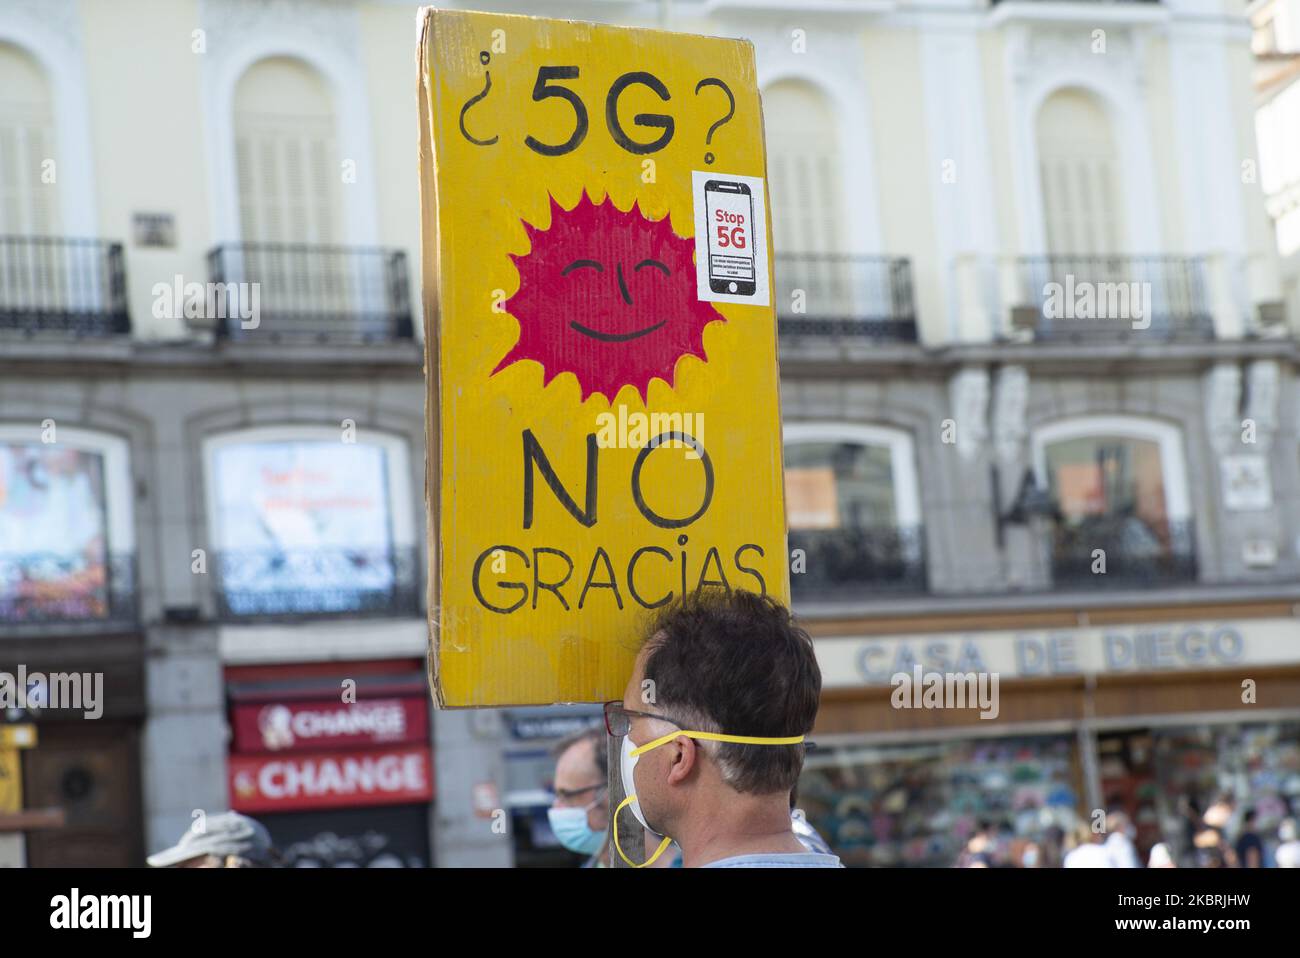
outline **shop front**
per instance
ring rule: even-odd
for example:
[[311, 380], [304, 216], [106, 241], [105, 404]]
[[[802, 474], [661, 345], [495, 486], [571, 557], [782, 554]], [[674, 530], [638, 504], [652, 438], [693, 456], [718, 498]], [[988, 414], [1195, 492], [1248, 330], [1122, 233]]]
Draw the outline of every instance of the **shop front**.
[[[902, 624], [855, 623], [863, 633], [847, 637], [845, 623], [814, 624], [824, 690], [819, 720], [800, 786], [800, 805], [848, 864], [952, 866], [976, 829], [986, 829], [1002, 861], [1058, 864], [1068, 832], [1100, 810], [1125, 810], [1137, 828], [1136, 843], [1143, 860], [1155, 842], [1166, 842], [1180, 864], [1195, 861], [1191, 842], [1197, 816], [1221, 795], [1234, 799], [1236, 811], [1229, 837], [1241, 828], [1241, 814], [1251, 808], [1268, 856], [1282, 818], [1300, 813], [1300, 624], [1286, 607], [1225, 607], [1210, 609], [1141, 609], [1094, 612], [1088, 625], [1056, 626], [1065, 614], [963, 616], [961, 628], [939, 619], [923, 631], [906, 631]], [[902, 694], [898, 677], [968, 675], [986, 675], [984, 699]]]
[[11, 695], [0, 695], [0, 722], [30, 728], [30, 746], [15, 751], [10, 764], [10, 813], [26, 812], [25, 821], [34, 822], [7, 856], [10, 863], [38, 867], [139, 867], [144, 854], [140, 743], [146, 710], [142, 636], [138, 634], [51, 635], [6, 639], [0, 643], [0, 685], [6, 693], [22, 693], [19, 701], [10, 701]]
[[231, 808], [257, 818], [267, 827], [284, 864], [293, 867], [426, 867], [430, 865], [430, 815], [434, 786], [427, 685], [418, 659], [369, 662], [229, 667], [226, 672], [232, 734], [228, 778]]

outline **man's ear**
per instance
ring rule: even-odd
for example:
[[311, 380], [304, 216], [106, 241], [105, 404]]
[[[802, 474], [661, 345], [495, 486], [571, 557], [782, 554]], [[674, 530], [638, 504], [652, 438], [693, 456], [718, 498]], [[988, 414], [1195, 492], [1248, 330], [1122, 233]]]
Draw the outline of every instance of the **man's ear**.
[[669, 745], [673, 750], [669, 771], [669, 784], [679, 784], [685, 781], [696, 768], [702, 757], [699, 744], [695, 739], [682, 735], [674, 739]]

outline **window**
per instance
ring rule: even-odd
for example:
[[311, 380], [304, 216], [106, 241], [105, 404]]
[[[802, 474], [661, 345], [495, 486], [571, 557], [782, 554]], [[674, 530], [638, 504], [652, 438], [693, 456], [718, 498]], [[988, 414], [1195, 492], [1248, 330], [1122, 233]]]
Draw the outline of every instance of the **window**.
[[130, 488], [126, 441], [63, 426], [48, 434], [55, 441], [45, 442], [32, 427], [0, 426], [0, 624], [118, 620], [134, 620], [134, 545], [130, 507]]
[[46, 162], [55, 158], [52, 94], [44, 72], [35, 60], [17, 47], [0, 42], [0, 235], [52, 235], [58, 232], [57, 190], [41, 181]]
[[1119, 253], [1124, 244], [1116, 149], [1109, 118], [1096, 98], [1079, 90], [1062, 90], [1050, 96], [1041, 108], [1036, 128], [1048, 251], [1055, 256], [1090, 256]]
[[823, 441], [801, 443], [791, 447], [786, 455], [786, 485], [789, 505], [788, 520], [791, 529], [825, 529], [887, 527], [897, 527], [897, 511], [893, 486], [892, 452], [889, 446]]
[[809, 84], [796, 81], [780, 81], [762, 91], [775, 248], [788, 253], [842, 253], [843, 241], [840, 214], [844, 202], [840, 176], [837, 125], [832, 107], [826, 96]]
[[[1192, 525], [1179, 431], [1170, 425], [1125, 417], [1091, 417], [1052, 425], [1034, 437], [1040, 484], [1044, 482], [1059, 513], [1053, 541], [1057, 578], [1106, 581], [1109, 576], [1193, 578], [1195, 574]], [[1098, 551], [1105, 566], [1098, 567]]]
[[1109, 519], [1132, 515], [1151, 528], [1168, 522], [1160, 447], [1154, 440], [1122, 436], [1091, 436], [1059, 441], [1046, 448], [1047, 465], [1052, 493], [1067, 521], [1076, 524], [1096, 518]]
[[418, 562], [413, 533], [405, 443], [395, 437], [381, 436], [344, 443], [337, 428], [257, 429], [212, 439], [207, 444], [208, 504], [217, 557], [220, 614], [227, 618], [346, 613], [414, 614], [417, 610], [415, 584]]
[[924, 571], [920, 515], [911, 437], [902, 431], [870, 426], [795, 424], [786, 427], [785, 471], [787, 516], [791, 548], [804, 550], [806, 569], [792, 574], [792, 588], [805, 593], [862, 587], [924, 588]]
[[247, 242], [328, 244], [337, 242], [341, 232], [339, 197], [340, 169], [336, 155], [334, 108], [326, 82], [310, 67], [293, 58], [279, 57], [262, 60], [250, 67], [238, 83], [235, 94], [235, 148], [242, 236]]
[[1295, 186], [1300, 183], [1300, 83], [1293, 82], [1256, 111], [1256, 125], [1260, 154], [1260, 183], [1274, 220], [1279, 252], [1286, 257], [1300, 248], [1300, 209], [1294, 202]]
[[320, 72], [299, 59], [281, 56], [258, 60], [241, 77], [234, 90], [233, 113], [234, 160], [242, 243], [219, 247], [215, 264], [223, 281], [257, 283], [261, 315], [268, 320], [266, 332], [254, 333], [229, 323], [223, 332], [241, 340], [298, 336], [319, 339], [363, 340], [398, 335], [410, 312], [405, 302], [405, 264], [394, 251], [344, 246], [343, 176], [347, 173], [339, 155], [334, 89]]

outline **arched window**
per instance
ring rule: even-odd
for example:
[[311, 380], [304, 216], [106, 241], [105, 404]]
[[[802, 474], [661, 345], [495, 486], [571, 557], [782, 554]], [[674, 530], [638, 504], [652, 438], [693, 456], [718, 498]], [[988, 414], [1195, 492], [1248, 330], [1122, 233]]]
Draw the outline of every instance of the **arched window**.
[[338, 427], [283, 426], [245, 430], [213, 437], [205, 442], [206, 488], [211, 539], [217, 552], [219, 614], [230, 619], [343, 613], [414, 614], [417, 610], [418, 557], [410, 492], [407, 445], [401, 438], [363, 429], [353, 442], [343, 441]]
[[1132, 417], [1080, 417], [1051, 424], [1034, 433], [1034, 450], [1039, 483], [1048, 489], [1058, 513], [1054, 544], [1054, 563], [1058, 577], [1102, 584], [1120, 579], [1195, 578], [1193, 526], [1180, 430], [1169, 424]]
[[800, 573], [796, 555], [791, 581], [796, 592], [811, 594], [882, 588], [924, 589], [923, 541], [912, 437], [899, 429], [843, 424], [790, 424], [785, 427], [786, 507], [791, 549], [803, 549], [806, 568]]
[[1048, 252], [1056, 256], [1091, 256], [1124, 252], [1124, 228], [1120, 184], [1120, 170], [1111, 122], [1102, 104], [1093, 95], [1073, 88], [1055, 92], [1042, 104], [1037, 118], [1036, 133]]
[[0, 623], [15, 624], [109, 620], [125, 622], [135, 621], [134, 544], [132, 498], [127, 441], [118, 437], [51, 424], [44, 430], [27, 425], [0, 426]]
[[59, 214], [56, 188], [41, 179], [47, 162], [55, 157], [53, 98], [46, 75], [35, 59], [16, 46], [0, 42], [0, 235], [53, 235], [59, 233]]
[[764, 124], [766, 133], [769, 182], [775, 249], [783, 254], [843, 253], [844, 241], [841, 213], [844, 203], [841, 177], [838, 127], [831, 101], [817, 88], [805, 82], [786, 80], [773, 83], [763, 91]]
[[775, 255], [776, 301], [784, 332], [820, 335], [861, 331], [860, 323], [895, 320], [898, 301], [897, 277], [888, 259], [861, 256], [847, 248], [845, 215], [846, 199], [841, 161], [840, 127], [831, 99], [814, 85], [800, 80], [780, 80], [763, 90], [764, 123], [767, 146], [768, 176]]
[[335, 109], [327, 82], [313, 68], [291, 57], [272, 57], [253, 64], [240, 79], [235, 89], [235, 150], [242, 238], [248, 242], [316, 244], [337, 243], [341, 235], [340, 170], [337, 154]]

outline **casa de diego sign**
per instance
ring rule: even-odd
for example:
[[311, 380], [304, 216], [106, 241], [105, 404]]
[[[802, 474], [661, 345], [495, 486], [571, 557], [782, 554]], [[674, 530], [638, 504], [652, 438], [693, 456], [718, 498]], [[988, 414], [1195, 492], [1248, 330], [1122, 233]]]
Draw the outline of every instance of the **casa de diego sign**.
[[924, 673], [998, 672], [1003, 679], [1024, 679], [1059, 676], [1152, 673], [1225, 669], [1241, 666], [1300, 663], [1300, 620], [1286, 618], [1229, 621], [1188, 621], [1043, 630], [986, 631], [819, 638], [815, 642], [825, 688], [888, 685], [897, 673], [911, 674], [918, 664]]

